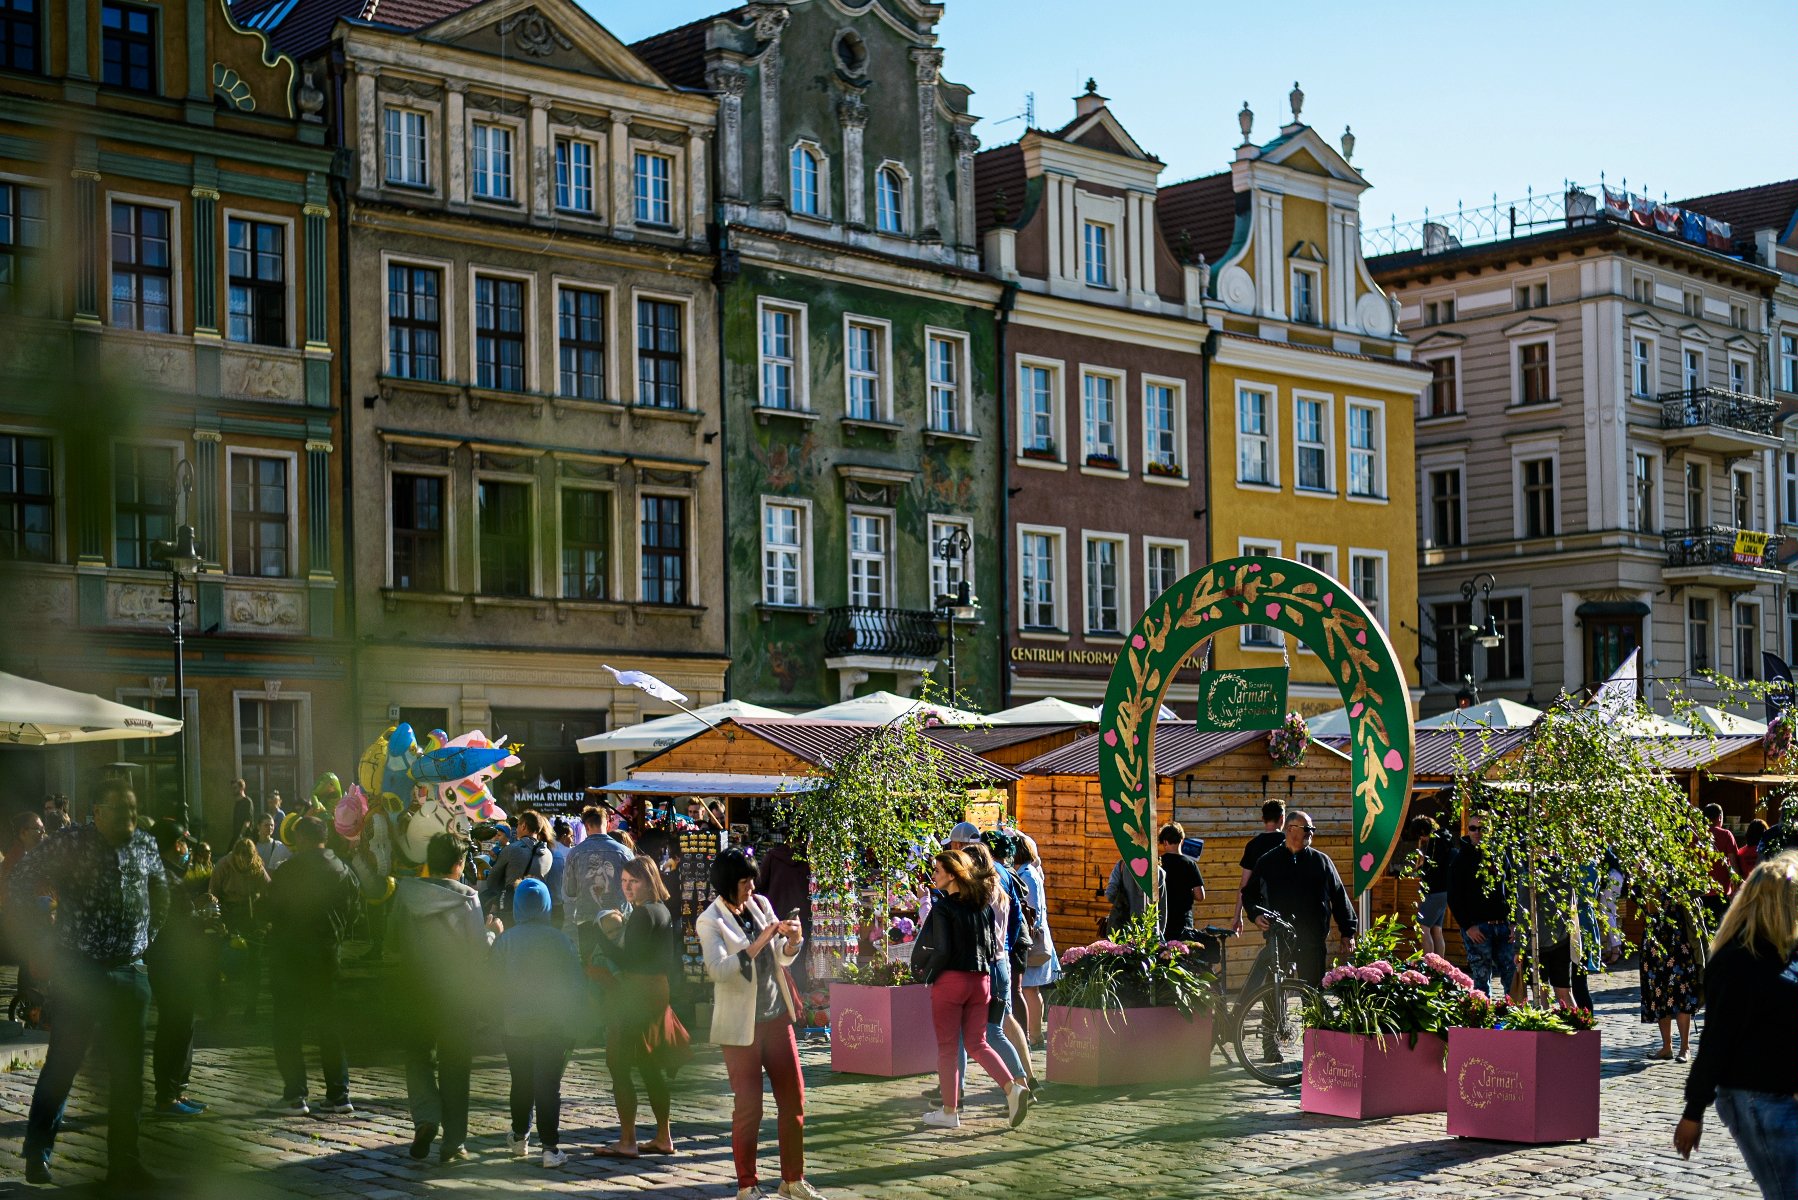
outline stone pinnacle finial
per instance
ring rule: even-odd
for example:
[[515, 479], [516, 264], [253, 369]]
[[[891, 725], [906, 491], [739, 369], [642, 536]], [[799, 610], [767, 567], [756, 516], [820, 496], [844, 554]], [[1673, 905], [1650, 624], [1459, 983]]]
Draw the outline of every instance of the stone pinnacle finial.
[[1245, 100], [1238, 116], [1244, 144], [1249, 144], [1251, 140], [1251, 132], [1254, 116], [1247, 100]]
[[1356, 140], [1351, 127], [1346, 126], [1341, 138], [1341, 148], [1345, 161], [1352, 161]]
[[1096, 94], [1096, 81], [1094, 77], [1089, 77], [1085, 84], [1085, 90], [1086, 94]]
[[1289, 94], [1289, 101], [1292, 113], [1294, 124], [1300, 123], [1302, 109], [1305, 96], [1296, 79], [1292, 90]]

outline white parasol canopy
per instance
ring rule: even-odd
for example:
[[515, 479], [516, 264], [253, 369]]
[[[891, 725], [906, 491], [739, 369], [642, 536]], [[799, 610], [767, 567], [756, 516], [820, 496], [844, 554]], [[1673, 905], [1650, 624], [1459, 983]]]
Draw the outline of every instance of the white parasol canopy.
[[1495, 729], [1524, 727], [1532, 724], [1542, 716], [1542, 710], [1503, 698], [1499, 698], [1456, 709], [1416, 722], [1416, 728], [1465, 727], [1481, 727]]
[[938, 704], [931, 704], [916, 698], [903, 697], [887, 691], [878, 691], [801, 714], [806, 720], [832, 720], [884, 725], [917, 709], [936, 714], [944, 725], [977, 725], [986, 723], [988, 719], [981, 714]]
[[664, 749], [730, 717], [780, 717], [789, 715], [778, 710], [738, 700], [729, 700], [695, 709], [691, 713], [677, 713], [579, 739], [576, 749], [582, 753], [599, 753], [611, 751], [640, 751]]
[[1324, 712], [1307, 716], [1306, 721], [1309, 734], [1312, 738], [1335, 737], [1348, 737], [1351, 731], [1346, 707], [1339, 706]]
[[167, 736], [182, 730], [183, 721], [12, 674], [0, 673], [0, 743], [24, 745], [52, 745]]
[[1096, 718], [1092, 707], [1051, 697], [1047, 697], [1000, 711], [985, 718], [987, 722], [997, 725], [1032, 725], [1078, 723], [1092, 723]]
[[1707, 726], [1716, 733], [1726, 735], [1765, 735], [1768, 726], [1763, 722], [1713, 706], [1702, 705], [1697, 707], [1693, 714], [1695, 721], [1700, 725]]

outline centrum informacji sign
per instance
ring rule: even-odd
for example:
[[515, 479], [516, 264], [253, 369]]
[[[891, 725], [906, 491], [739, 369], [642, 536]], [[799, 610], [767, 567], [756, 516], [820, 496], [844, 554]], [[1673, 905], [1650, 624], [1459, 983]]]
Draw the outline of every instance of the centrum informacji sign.
[[1222, 731], [1276, 729], [1281, 725], [1287, 711], [1288, 673], [1284, 667], [1223, 670], [1203, 673], [1199, 686], [1198, 726]]

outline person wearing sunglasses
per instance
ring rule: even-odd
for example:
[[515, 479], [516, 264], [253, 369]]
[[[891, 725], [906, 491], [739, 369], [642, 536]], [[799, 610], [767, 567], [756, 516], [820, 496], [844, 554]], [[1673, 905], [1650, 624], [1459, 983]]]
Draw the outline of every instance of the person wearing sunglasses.
[[1448, 889], [1449, 908], [1463, 934], [1469, 972], [1479, 990], [1488, 990], [1490, 978], [1497, 976], [1502, 990], [1493, 998], [1501, 998], [1510, 991], [1516, 972], [1515, 945], [1510, 921], [1512, 909], [1509, 888], [1503, 879], [1485, 879], [1481, 874], [1483, 834], [1489, 815], [1478, 811], [1467, 819], [1466, 834], [1451, 864]]
[[[1354, 946], [1358, 922], [1346, 888], [1332, 860], [1312, 845], [1315, 828], [1308, 813], [1295, 810], [1286, 816], [1282, 844], [1266, 852], [1258, 861], [1244, 893], [1246, 911], [1263, 931], [1270, 929], [1275, 914], [1290, 922], [1296, 933], [1295, 955], [1298, 977], [1318, 986], [1327, 966], [1329, 926], [1333, 920], [1339, 931], [1338, 953], [1345, 957]], [[1253, 976], [1248, 987], [1256, 986]]]

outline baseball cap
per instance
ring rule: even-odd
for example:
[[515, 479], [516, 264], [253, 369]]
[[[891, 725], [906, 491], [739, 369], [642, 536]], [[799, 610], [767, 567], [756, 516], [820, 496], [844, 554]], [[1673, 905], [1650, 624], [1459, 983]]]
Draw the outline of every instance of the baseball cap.
[[980, 842], [981, 834], [979, 828], [973, 823], [968, 821], [962, 821], [954, 826], [947, 841], [951, 843], [962, 842]]

